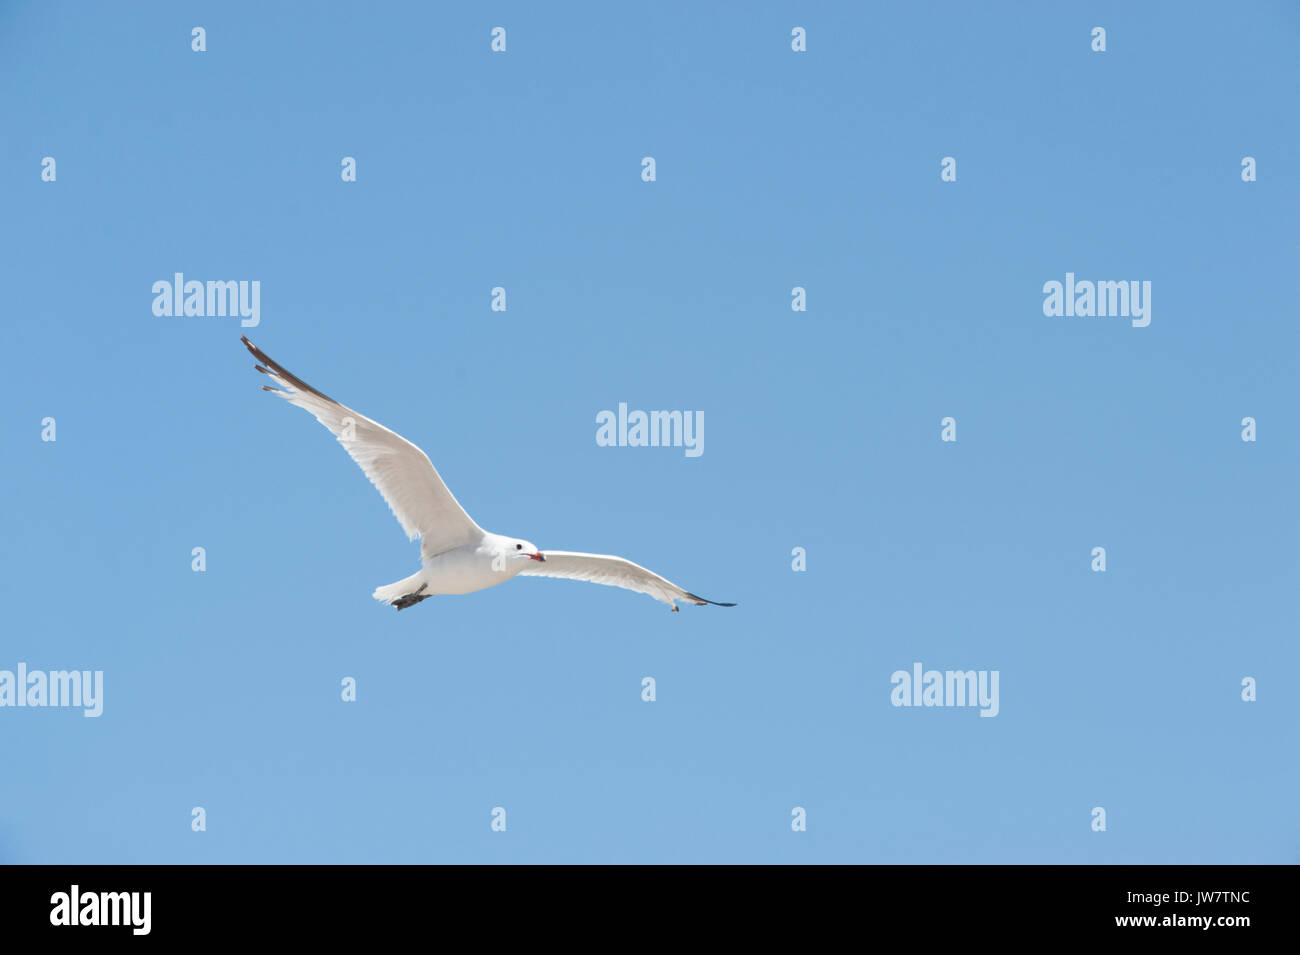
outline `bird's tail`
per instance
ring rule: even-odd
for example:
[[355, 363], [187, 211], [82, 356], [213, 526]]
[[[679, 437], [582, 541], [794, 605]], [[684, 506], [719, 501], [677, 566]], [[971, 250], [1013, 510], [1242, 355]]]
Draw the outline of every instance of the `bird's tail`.
[[421, 571], [397, 582], [377, 588], [373, 593], [373, 598], [391, 606], [397, 603], [404, 597], [411, 596], [422, 590], [421, 579], [423, 572]]

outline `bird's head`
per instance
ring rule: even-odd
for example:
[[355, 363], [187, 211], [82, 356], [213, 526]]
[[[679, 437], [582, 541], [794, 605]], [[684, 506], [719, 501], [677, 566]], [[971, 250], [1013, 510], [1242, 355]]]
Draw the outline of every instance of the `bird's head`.
[[533, 544], [527, 541], [512, 539], [507, 543], [507, 557], [514, 559], [529, 559], [541, 562], [546, 560], [545, 555]]

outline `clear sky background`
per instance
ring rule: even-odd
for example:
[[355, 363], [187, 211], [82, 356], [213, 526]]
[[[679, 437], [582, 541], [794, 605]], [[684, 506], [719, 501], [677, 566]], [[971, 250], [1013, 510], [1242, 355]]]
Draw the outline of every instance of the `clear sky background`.
[[[104, 712], [0, 708], [0, 862], [1300, 862], [1297, 672], [1297, 201], [1300, 14], [1294, 4], [502, 4], [7, 4], [0, 5], [0, 251], [5, 289], [0, 668], [104, 670]], [[666, 606], [615, 588], [535, 578], [394, 613], [369, 593], [418, 569], [418, 555], [362, 474], [311, 416], [261, 392], [236, 318], [156, 318], [151, 285], [180, 270], [189, 278], [261, 281], [261, 321], [249, 337], [302, 378], [420, 444], [479, 524], [550, 548], [622, 554], [735, 609]], [[1000, 671], [1000, 714], [890, 706], [891, 673], [925, 667]], [[1042, 284], [1078, 277], [1152, 282], [1152, 322], [1044, 317]], [[618, 406], [703, 411], [706, 450], [597, 447], [595, 415]], [[492, 27], [507, 28], [507, 53], [490, 52]], [[942, 157], [956, 157], [958, 182], [940, 182]], [[340, 181], [341, 157], [356, 157], [358, 181]], [[1258, 182], [1241, 181], [1241, 157], [1257, 158]], [[807, 53], [791, 52], [792, 27], [807, 28]], [[508, 311], [489, 310], [492, 287], [506, 287]], [[942, 417], [957, 419], [957, 442], [940, 442]], [[191, 52], [191, 27], [207, 29], [207, 52]], [[807, 312], [790, 310], [792, 287], [807, 288]], [[641, 157], [657, 159], [657, 182], [641, 181]], [[1090, 571], [1094, 546], [1107, 548], [1107, 572]], [[342, 678], [357, 679], [357, 702], [340, 701]], [[1108, 29], [1106, 53], [1089, 49], [1096, 25]], [[1244, 677], [1258, 680], [1258, 702], [1240, 700]], [[641, 701], [642, 677], [656, 678], [657, 702]], [[507, 832], [490, 831], [495, 806], [507, 809]]]

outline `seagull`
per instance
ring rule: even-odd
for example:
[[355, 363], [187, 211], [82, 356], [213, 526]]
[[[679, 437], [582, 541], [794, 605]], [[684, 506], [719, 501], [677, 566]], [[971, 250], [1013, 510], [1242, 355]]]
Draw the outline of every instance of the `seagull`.
[[401, 611], [433, 596], [466, 594], [492, 587], [520, 575], [564, 578], [615, 586], [650, 596], [678, 611], [677, 601], [730, 607], [736, 604], [709, 601], [628, 560], [615, 556], [563, 551], [542, 551], [530, 542], [485, 531], [472, 520], [447, 487], [427, 455], [420, 448], [389, 429], [323, 394], [279, 365], [244, 336], [240, 339], [257, 361], [256, 370], [268, 376], [279, 387], [261, 387], [310, 413], [333, 434], [384, 498], [410, 540], [421, 538], [421, 571], [375, 590], [372, 597]]

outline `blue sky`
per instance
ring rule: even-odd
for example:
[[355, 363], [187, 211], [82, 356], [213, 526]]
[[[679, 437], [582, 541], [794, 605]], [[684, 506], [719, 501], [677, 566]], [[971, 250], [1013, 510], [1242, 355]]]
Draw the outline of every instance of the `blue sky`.
[[[14, 862], [930, 862], [1238, 863], [1299, 861], [1295, 610], [1297, 313], [1298, 13], [1292, 4], [745, 5], [363, 5], [313, 13], [258, 4], [6, 4], [0, 8], [5, 348], [1, 668], [103, 670], [105, 711], [0, 707], [0, 860]], [[369, 592], [417, 570], [418, 555], [360, 472], [311, 417], [262, 393], [241, 331], [299, 376], [420, 444], [479, 524], [550, 548], [622, 554], [735, 609], [666, 607], [613, 587], [530, 579], [393, 613]], [[973, 708], [891, 706], [891, 673], [924, 667], [999, 671], [1000, 712], [987, 720]], [[1044, 317], [1042, 286], [1066, 276], [1152, 282], [1152, 320]], [[154, 316], [152, 285], [178, 271], [193, 279], [260, 281], [260, 320]], [[703, 412], [706, 449], [598, 447], [595, 415], [618, 406]], [[506, 53], [490, 51], [492, 27], [507, 28]], [[1091, 51], [1092, 27], [1107, 28], [1107, 52]], [[340, 701], [341, 678], [357, 680], [357, 702]], [[939, 440], [943, 417], [957, 419], [957, 441]], [[342, 157], [356, 158], [357, 182], [341, 181]], [[1258, 181], [1242, 182], [1242, 157], [1256, 158]]]

